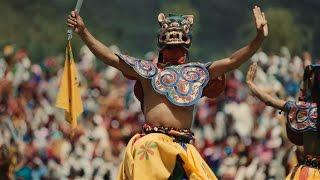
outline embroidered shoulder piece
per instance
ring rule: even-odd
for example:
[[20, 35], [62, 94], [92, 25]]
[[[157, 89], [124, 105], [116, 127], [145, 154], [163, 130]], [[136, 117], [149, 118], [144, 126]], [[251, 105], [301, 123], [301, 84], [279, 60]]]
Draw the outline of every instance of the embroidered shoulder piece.
[[204, 63], [190, 63], [179, 65], [168, 66], [163, 69], [158, 68], [156, 64], [150, 61], [143, 60], [120, 54], [117, 54], [119, 58], [125, 61], [129, 65], [134, 68], [137, 73], [143, 77], [151, 80], [152, 86], [155, 91], [166, 96], [169, 101], [174, 104], [178, 106], [190, 106], [196, 104], [202, 96], [203, 89], [207, 84], [209, 80], [209, 73], [207, 69], [210, 63], [202, 64]]
[[316, 122], [317, 124], [317, 107], [316, 103], [311, 103], [299, 101], [299, 102], [288, 101], [285, 105], [285, 109], [287, 117], [287, 122], [290, 128], [295, 131], [299, 132], [312, 131], [317, 131]]

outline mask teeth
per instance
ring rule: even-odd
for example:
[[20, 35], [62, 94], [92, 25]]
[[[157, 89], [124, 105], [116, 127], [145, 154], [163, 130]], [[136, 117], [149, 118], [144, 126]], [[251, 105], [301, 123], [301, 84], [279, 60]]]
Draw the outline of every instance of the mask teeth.
[[182, 32], [180, 32], [178, 33], [179, 39], [182, 39]]

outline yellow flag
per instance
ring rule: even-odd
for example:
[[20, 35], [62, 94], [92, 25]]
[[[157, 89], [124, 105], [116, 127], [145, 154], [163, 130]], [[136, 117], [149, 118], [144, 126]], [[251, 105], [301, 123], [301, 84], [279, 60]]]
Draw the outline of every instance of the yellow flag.
[[77, 76], [77, 72], [73, 57], [71, 45], [70, 41], [69, 40], [66, 48], [65, 63], [63, 73], [61, 80], [60, 87], [57, 99], [56, 100], [56, 106], [65, 110], [65, 115], [68, 122], [71, 123], [72, 128], [75, 128], [77, 125], [77, 118], [83, 111], [83, 107], [81, 98], [80, 93], [80, 86], [79, 81]]

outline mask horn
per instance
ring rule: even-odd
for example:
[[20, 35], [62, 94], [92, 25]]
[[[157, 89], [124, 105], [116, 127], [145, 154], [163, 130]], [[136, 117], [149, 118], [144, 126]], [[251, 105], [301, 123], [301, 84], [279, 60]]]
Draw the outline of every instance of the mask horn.
[[163, 13], [160, 13], [158, 16], [158, 20], [159, 24], [161, 24], [165, 21], [166, 17]]
[[183, 18], [190, 22], [191, 26], [193, 24], [194, 20], [194, 16], [192, 15], [184, 15]]

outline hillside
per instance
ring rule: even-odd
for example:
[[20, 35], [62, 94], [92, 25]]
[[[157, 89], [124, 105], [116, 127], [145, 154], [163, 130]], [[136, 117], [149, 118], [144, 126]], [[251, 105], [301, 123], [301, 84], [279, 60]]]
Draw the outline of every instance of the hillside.
[[[195, 26], [194, 43], [191, 50], [191, 56], [206, 60], [210, 58], [219, 58], [227, 55], [234, 50], [244, 45], [254, 36], [254, 28], [251, 13], [251, 8], [257, 1], [248, 1], [244, 3], [240, 0], [219, 0], [215, 1], [205, 0], [200, 1], [192, 0], [169, 1], [165, 0], [142, 0], [138, 1], [106, 0], [92, 0], [84, 2], [81, 14], [85, 20], [89, 29], [100, 39], [109, 45], [115, 44], [125, 51], [135, 55], [140, 56], [149, 51], [156, 50], [157, 15], [160, 11], [180, 13], [195, 13]], [[27, 48], [31, 52], [33, 61], [40, 61], [45, 56], [63, 52], [66, 41], [66, 29], [65, 20], [68, 13], [74, 6], [77, 1], [54, 0], [50, 1], [38, 0], [29, 1], [25, 0], [1, 0], [0, 5], [0, 19], [2, 23], [0, 27], [0, 44], [10, 41]], [[305, 50], [310, 51], [316, 56], [320, 56], [320, 42], [315, 40], [320, 40], [320, 1], [310, 0], [301, 1], [297, 0], [271, 0], [265, 3], [259, 3], [267, 14], [270, 26], [270, 38], [265, 44], [265, 49], [269, 52], [277, 51], [281, 45], [288, 45], [291, 50], [298, 54]], [[75, 48], [79, 48], [82, 43], [78, 38], [74, 38], [73, 43]]]

